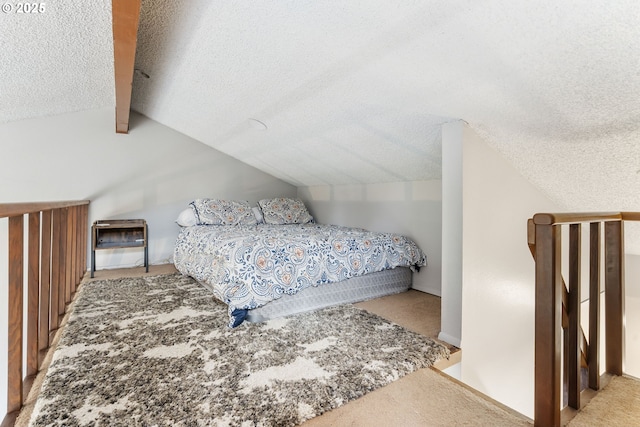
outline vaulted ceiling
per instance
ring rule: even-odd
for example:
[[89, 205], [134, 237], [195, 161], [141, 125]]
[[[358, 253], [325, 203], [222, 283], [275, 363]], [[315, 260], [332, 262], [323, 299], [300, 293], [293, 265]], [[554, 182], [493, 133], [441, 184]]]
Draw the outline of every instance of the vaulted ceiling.
[[[640, 2], [633, 0], [535, 1], [484, 1], [388, 0], [303, 2], [299, 1], [244, 2], [196, 0], [142, 0], [131, 107], [150, 118], [295, 185], [350, 184], [438, 179], [441, 175], [441, 123], [463, 119], [538, 187], [568, 208], [583, 210], [640, 210]], [[43, 13], [20, 14], [14, 9], [0, 15], [0, 122], [115, 106], [110, 0], [47, 2]]]

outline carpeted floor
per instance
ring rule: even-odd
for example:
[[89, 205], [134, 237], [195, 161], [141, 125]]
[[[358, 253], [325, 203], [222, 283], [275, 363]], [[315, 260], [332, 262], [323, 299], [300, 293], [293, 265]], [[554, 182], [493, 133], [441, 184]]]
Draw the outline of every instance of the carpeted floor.
[[343, 306], [261, 324], [244, 324], [233, 330], [226, 329], [226, 306], [215, 301], [208, 291], [190, 279], [179, 275], [160, 276], [97, 281], [84, 284], [46, 376], [31, 418], [31, 425], [278, 425], [296, 425], [392, 382], [447, 355], [446, 347], [354, 306]]
[[640, 426], [640, 380], [625, 376], [614, 376], [608, 384], [567, 424], [571, 427], [587, 427], [596, 426], [619, 427], [627, 427]]
[[386, 386], [372, 392], [353, 402], [305, 422], [301, 427], [325, 427], [329, 426], [350, 427], [386, 427], [393, 426], [416, 427], [454, 427], [458, 426], [473, 427], [533, 427], [533, 422], [527, 418], [456, 381], [435, 369], [425, 368], [410, 374]]
[[[423, 368], [415, 371], [385, 386], [367, 393], [361, 397], [303, 423], [304, 427], [345, 426], [355, 426], [385, 427], [391, 425], [420, 426], [531, 426], [532, 421], [488, 398], [432, 368]], [[568, 425], [575, 426], [625, 426], [640, 425], [636, 420], [640, 419], [640, 382], [627, 377], [619, 378], [614, 377], [610, 384], [588, 406]], [[439, 330], [439, 305], [432, 301], [434, 297], [415, 291], [357, 304], [359, 308], [364, 308], [423, 335], [434, 336]], [[95, 280], [118, 279], [125, 277], [140, 277], [174, 273], [175, 269], [171, 266], [153, 266], [151, 273], [144, 273], [144, 269], [111, 270], [97, 271]], [[24, 427], [28, 424], [42, 379], [39, 375], [16, 425]], [[94, 425], [140, 425], [146, 423], [123, 417], [102, 416], [97, 410], [91, 417], [101, 416]], [[79, 425], [71, 416], [63, 415], [52, 425]], [[194, 420], [186, 417], [178, 425], [196, 424]], [[83, 393], [74, 397], [81, 403], [87, 398]], [[218, 419], [218, 425], [231, 425], [233, 423]], [[50, 353], [45, 360], [45, 373], [51, 357]], [[58, 340], [59, 334], [55, 334], [54, 349]], [[37, 404], [41, 407], [47, 403], [40, 400]], [[118, 407], [114, 406], [106, 408], [108, 412]], [[207, 420], [208, 425], [217, 425], [211, 420]], [[136, 307], [134, 313], [142, 308]]]

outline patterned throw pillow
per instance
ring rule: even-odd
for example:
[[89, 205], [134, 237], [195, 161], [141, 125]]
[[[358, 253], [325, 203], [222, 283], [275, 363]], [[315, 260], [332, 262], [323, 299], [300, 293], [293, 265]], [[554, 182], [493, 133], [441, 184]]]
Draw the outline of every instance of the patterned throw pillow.
[[196, 199], [190, 203], [197, 217], [198, 224], [203, 225], [256, 225], [257, 221], [254, 215], [251, 207], [247, 201], [235, 201], [215, 199]]
[[313, 217], [309, 213], [306, 207], [302, 201], [298, 199], [284, 198], [276, 198], [272, 199], [263, 199], [258, 202], [263, 214], [265, 223], [270, 224], [305, 224], [313, 221]]

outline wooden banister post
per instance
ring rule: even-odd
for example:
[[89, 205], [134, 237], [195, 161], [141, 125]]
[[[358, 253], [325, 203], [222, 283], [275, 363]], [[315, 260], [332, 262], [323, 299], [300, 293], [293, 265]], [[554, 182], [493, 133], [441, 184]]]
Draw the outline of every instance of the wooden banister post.
[[534, 387], [535, 391], [534, 418], [536, 425], [550, 427], [559, 426], [561, 421], [560, 413], [561, 385], [560, 379], [561, 363], [561, 333], [562, 309], [561, 305], [562, 297], [560, 286], [562, 282], [560, 269], [561, 265], [561, 251], [560, 230], [559, 226], [537, 224], [535, 233], [536, 255], [535, 280], [536, 284], [535, 295], [535, 374]]
[[73, 294], [75, 291], [75, 286], [73, 282], [75, 278], [73, 264], [74, 266], [74, 250], [73, 237], [74, 231], [73, 226], [73, 222], [75, 207], [70, 207], [66, 209], [66, 222], [65, 229], [66, 233], [65, 254], [65, 263], [64, 267], [65, 275], [65, 288], [64, 309], [62, 315], [66, 312], [66, 307], [71, 301]]
[[50, 336], [49, 341], [51, 341], [53, 332], [58, 329], [59, 323], [58, 308], [59, 304], [60, 282], [61, 275], [60, 271], [61, 265], [60, 241], [61, 237], [61, 209], [54, 209], [52, 212], [52, 237], [51, 260], [51, 276], [50, 299], [50, 309], [49, 332]]
[[605, 324], [606, 338], [605, 342], [606, 348], [606, 371], [615, 375], [623, 375], [624, 335], [624, 253], [623, 222], [619, 221], [605, 222]]
[[83, 210], [82, 231], [83, 229], [82, 246], [83, 250], [82, 255], [82, 268], [83, 276], [87, 269], [88, 254], [87, 256], [89, 233], [89, 209], [88, 205], [83, 205]]
[[600, 355], [599, 351], [600, 345], [600, 327], [599, 323], [600, 315], [600, 286], [601, 264], [601, 222], [595, 222], [590, 224], [590, 237], [589, 296], [589, 352], [588, 356], [589, 388], [595, 390], [599, 390], [600, 386]]
[[69, 273], [66, 268], [68, 255], [67, 248], [67, 238], [68, 208], [66, 207], [60, 210], [61, 217], [60, 226], [60, 238], [59, 242], [60, 260], [59, 272], [58, 307], [58, 326], [65, 312], [66, 307], [67, 277]]
[[7, 414], [21, 410], [23, 395], [22, 390], [23, 368], [22, 370], [23, 358], [23, 291], [24, 275], [23, 271], [24, 261], [24, 219], [23, 215], [9, 217], [9, 267], [8, 312], [8, 348], [7, 397]]
[[27, 293], [28, 297], [27, 308], [27, 334], [26, 357], [26, 370], [25, 374], [29, 384], [25, 389], [25, 393], [29, 388], [38, 370], [38, 333], [40, 268], [40, 212], [28, 214], [29, 227], [28, 242], [28, 289]]
[[41, 224], [42, 231], [41, 236], [41, 261], [40, 284], [40, 296], [39, 309], [40, 313], [39, 334], [39, 366], [41, 366], [46, 350], [49, 346], [50, 309], [51, 307], [50, 297], [51, 281], [51, 254], [52, 220], [52, 210], [42, 211]]
[[567, 349], [568, 381], [568, 405], [575, 409], [580, 409], [581, 374], [580, 354], [580, 308], [581, 300], [580, 296], [581, 274], [581, 238], [582, 224], [571, 224], [569, 227], [569, 299], [567, 308], [569, 319], [569, 324], [566, 332], [569, 344]]
[[77, 216], [78, 208], [76, 207], [70, 207], [70, 233], [71, 237], [70, 264], [71, 268], [70, 269], [71, 276], [70, 285], [70, 293], [71, 299], [68, 301], [69, 303], [76, 291], [76, 286], [78, 278], [77, 265], [77, 226], [78, 214]]

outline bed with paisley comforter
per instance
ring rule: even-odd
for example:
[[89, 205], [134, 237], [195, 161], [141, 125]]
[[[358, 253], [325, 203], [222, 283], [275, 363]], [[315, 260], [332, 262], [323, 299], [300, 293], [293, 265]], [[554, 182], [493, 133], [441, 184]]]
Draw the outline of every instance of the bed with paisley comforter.
[[[306, 292], [323, 306], [344, 302], [366, 299], [367, 292], [350, 290], [377, 286], [372, 297], [406, 290], [411, 284], [411, 270], [416, 271], [426, 264], [426, 257], [414, 241], [404, 236], [396, 234], [371, 232], [363, 229], [315, 223], [302, 202], [296, 199], [279, 198], [260, 200], [259, 209], [253, 208], [246, 202], [232, 202], [213, 199], [197, 199], [189, 205], [196, 219], [185, 225], [178, 236], [174, 252], [174, 264], [179, 271], [194, 278], [211, 290], [217, 298], [229, 305], [230, 327], [236, 327], [246, 319], [256, 321], [265, 320], [265, 314], [251, 315], [262, 307], [278, 302], [278, 312], [283, 315], [292, 313], [286, 307], [293, 304]], [[384, 279], [384, 273], [397, 267], [406, 267], [390, 273], [391, 279]], [[385, 289], [385, 282], [390, 280], [395, 284]], [[331, 294], [340, 293], [337, 300]], [[351, 281], [358, 282], [351, 287]], [[310, 308], [306, 302], [303, 308]]]

